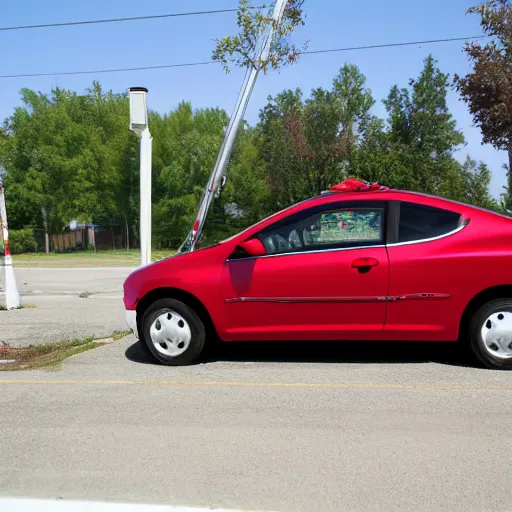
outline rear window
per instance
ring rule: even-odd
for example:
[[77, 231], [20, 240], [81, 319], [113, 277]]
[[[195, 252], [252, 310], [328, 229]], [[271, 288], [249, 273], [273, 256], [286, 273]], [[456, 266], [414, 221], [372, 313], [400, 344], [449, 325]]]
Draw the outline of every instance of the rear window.
[[402, 202], [400, 206], [399, 243], [418, 241], [433, 238], [447, 234], [457, 229], [460, 225], [461, 219], [461, 215], [451, 211], [428, 206]]

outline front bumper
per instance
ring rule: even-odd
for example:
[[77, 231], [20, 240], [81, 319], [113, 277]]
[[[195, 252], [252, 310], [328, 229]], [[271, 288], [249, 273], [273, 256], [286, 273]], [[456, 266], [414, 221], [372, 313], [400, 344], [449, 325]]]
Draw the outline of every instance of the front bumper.
[[138, 330], [137, 325], [137, 314], [135, 310], [126, 310], [125, 315], [126, 313], [126, 320], [129, 327], [133, 332], [137, 339], [139, 338]]

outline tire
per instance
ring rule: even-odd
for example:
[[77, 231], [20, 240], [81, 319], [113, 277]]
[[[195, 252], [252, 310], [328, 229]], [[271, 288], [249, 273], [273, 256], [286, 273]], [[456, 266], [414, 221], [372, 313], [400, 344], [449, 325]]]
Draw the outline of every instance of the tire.
[[512, 299], [497, 299], [488, 302], [479, 308], [470, 320], [469, 331], [469, 343], [471, 350], [479, 362], [489, 369], [504, 370], [512, 370]]
[[155, 301], [145, 312], [142, 319], [142, 340], [153, 357], [163, 365], [174, 366], [182, 366], [191, 364], [199, 357], [203, 350], [205, 343], [205, 326], [195, 311], [181, 301], [174, 299], [166, 298]]

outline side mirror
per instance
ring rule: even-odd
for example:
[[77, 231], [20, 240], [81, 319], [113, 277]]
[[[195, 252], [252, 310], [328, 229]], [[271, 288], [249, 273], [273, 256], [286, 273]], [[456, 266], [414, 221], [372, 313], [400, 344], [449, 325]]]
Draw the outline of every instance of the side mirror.
[[239, 243], [239, 247], [243, 249], [246, 253], [253, 257], [262, 256], [266, 255], [267, 253], [265, 248], [261, 241], [257, 239], [252, 239], [247, 241]]

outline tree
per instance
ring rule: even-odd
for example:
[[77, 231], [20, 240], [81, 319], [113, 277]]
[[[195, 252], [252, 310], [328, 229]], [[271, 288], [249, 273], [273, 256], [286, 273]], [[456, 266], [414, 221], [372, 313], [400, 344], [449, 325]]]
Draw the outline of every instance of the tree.
[[[301, 48], [290, 42], [289, 37], [297, 28], [304, 25], [303, 0], [288, 0], [281, 23], [273, 19], [272, 14], [273, 6], [264, 13], [249, 6], [249, 0], [240, 0], [237, 15], [237, 22], [240, 32], [234, 36], [227, 36], [216, 40], [216, 46], [212, 57], [213, 61], [221, 62], [226, 72], [230, 72], [230, 64], [243, 68], [251, 67], [262, 71], [266, 74], [269, 69], [277, 70], [283, 67], [297, 62], [301, 52], [307, 48], [307, 42]], [[271, 42], [268, 56], [256, 59], [255, 54], [258, 47], [261, 43], [261, 36], [271, 25], [275, 32]]]
[[49, 233], [59, 232], [73, 219], [93, 222], [128, 215], [125, 185], [129, 182], [125, 173], [131, 173], [136, 167], [128, 168], [125, 156], [136, 142], [126, 129], [126, 121], [128, 114], [128, 97], [123, 94], [104, 93], [97, 82], [83, 95], [56, 88], [48, 95], [26, 89], [22, 90], [23, 106], [16, 109], [13, 115], [4, 124], [4, 136], [0, 140], [0, 159], [9, 172], [6, 179], [9, 190], [8, 202], [14, 227], [28, 225], [44, 228], [48, 240]]
[[106, 215], [94, 215], [98, 222], [114, 220], [119, 224], [124, 226], [127, 247], [137, 239], [138, 232], [137, 228], [139, 215], [139, 141], [136, 135], [131, 131], [126, 129], [126, 120], [129, 113], [129, 100], [126, 94], [116, 94], [111, 91], [104, 92], [99, 83], [95, 81], [90, 89], [86, 90], [88, 118], [83, 120], [88, 124], [100, 128], [98, 144], [100, 151], [97, 157], [101, 157], [99, 171], [109, 177], [109, 184], [105, 183], [100, 179], [99, 183], [108, 187], [112, 192], [112, 202]]
[[[449, 76], [441, 72], [431, 55], [424, 60], [424, 67], [418, 79], [410, 79], [409, 89], [401, 89], [397, 86], [393, 87], [384, 103], [388, 112], [388, 138], [391, 150], [398, 155], [405, 170], [401, 177], [402, 187], [439, 195], [443, 195], [444, 185], [453, 177], [454, 161], [451, 155], [465, 142], [462, 133], [456, 129], [456, 122], [448, 109], [446, 99], [449, 86]], [[408, 183], [403, 183], [403, 177], [407, 177]]]
[[194, 110], [189, 102], [181, 102], [175, 111], [163, 116], [152, 112], [150, 120], [154, 140], [153, 161], [153, 202], [156, 203], [153, 224], [156, 245], [176, 248], [185, 237], [190, 226], [193, 222], [196, 205], [200, 199], [203, 187], [214, 164], [219, 145], [221, 144], [227, 122], [227, 114], [219, 109]]
[[69, 118], [64, 111], [61, 91], [57, 90], [53, 91], [54, 104], [46, 95], [25, 89], [21, 93], [24, 106], [16, 109], [13, 115], [5, 124], [5, 131], [8, 136], [3, 145], [3, 161], [8, 171], [6, 184], [9, 188], [8, 205], [13, 221], [12, 226], [29, 224], [43, 226], [47, 235], [60, 222], [59, 213], [65, 193], [63, 189], [66, 179], [65, 167], [70, 161], [61, 157], [68, 143], [62, 135], [69, 124]]
[[[482, 46], [479, 42], [467, 43], [464, 50], [473, 64], [473, 71], [463, 77], [455, 75], [455, 84], [462, 97], [468, 104], [476, 125], [480, 127], [483, 137], [483, 142], [492, 144], [496, 149], [507, 151], [509, 163], [508, 170], [508, 190], [512, 190], [512, 5], [510, 0], [491, 0], [467, 10], [469, 14], [479, 14], [481, 18], [481, 25], [486, 35], [492, 37], [491, 41]], [[512, 198], [508, 197], [508, 207], [512, 207]]]
[[[154, 138], [153, 169], [154, 180], [153, 199], [154, 204], [153, 227], [155, 244], [161, 247], [176, 248], [186, 235], [189, 227], [193, 223], [196, 205], [200, 199], [204, 184], [214, 164], [228, 118], [226, 112], [220, 109], [193, 109], [191, 103], [183, 102], [175, 110], [162, 116], [153, 112], [150, 121]], [[238, 135], [231, 163], [230, 179], [222, 194], [215, 202], [201, 241], [203, 243], [215, 242], [232, 234], [234, 229], [243, 228], [259, 219], [265, 212], [267, 191], [266, 174], [255, 145], [255, 130], [246, 126]]]
[[471, 159], [469, 155], [462, 168], [463, 171], [462, 176], [467, 180], [467, 184], [464, 188], [466, 192], [466, 196], [463, 200], [464, 202], [485, 208], [492, 209], [498, 209], [496, 201], [492, 197], [489, 190], [492, 174], [486, 164], [482, 162], [478, 163]]
[[310, 196], [318, 194], [349, 175], [354, 169], [358, 151], [369, 133], [375, 128], [376, 119], [370, 112], [374, 102], [371, 91], [365, 87], [365, 78], [356, 66], [345, 63], [333, 81], [331, 91], [319, 88], [313, 90], [310, 97], [304, 100], [302, 91], [285, 91], [274, 98], [269, 97], [269, 102], [260, 114], [261, 152], [267, 165], [273, 200], [281, 208]]

